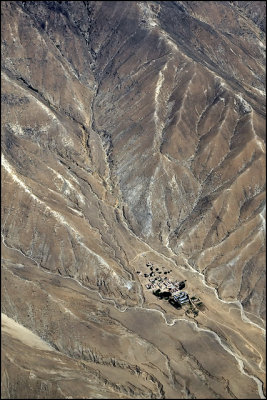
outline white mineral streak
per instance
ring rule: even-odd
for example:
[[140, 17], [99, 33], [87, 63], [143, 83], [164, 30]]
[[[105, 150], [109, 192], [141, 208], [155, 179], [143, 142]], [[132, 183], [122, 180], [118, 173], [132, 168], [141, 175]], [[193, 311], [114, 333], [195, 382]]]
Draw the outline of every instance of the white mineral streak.
[[34, 101], [38, 103], [38, 104], [47, 114], [53, 121], [57, 121], [57, 119], [55, 115], [51, 112], [51, 110], [40, 101], [28, 91], [21, 86], [13, 80], [10, 79], [6, 73], [2, 72], [1, 73], [6, 80], [10, 83], [15, 86], [20, 90], [22, 90], [26, 92], [27, 96], [34, 100]]
[[[253, 134], [256, 142], [259, 147], [263, 153], [266, 153], [266, 146], [264, 141], [256, 134], [253, 123], [253, 110], [252, 113], [250, 120], [251, 125]], [[266, 230], [266, 205], [265, 205], [262, 211], [259, 215], [261, 219], [262, 223], [261, 225], [261, 229], [264, 233]]]
[[265, 91], [257, 88], [256, 87], [252, 88], [261, 94], [260, 95], [264, 96], [265, 98], [266, 94]]
[[60, 132], [61, 139], [64, 145], [67, 146], [73, 146], [73, 142], [71, 138], [69, 136], [66, 129], [59, 119], [56, 116], [49, 108], [34, 96], [27, 90], [21, 86], [13, 80], [9, 78], [7, 74], [1, 71], [3, 78], [16, 87], [20, 90], [24, 91], [29, 98], [35, 103], [45, 112], [52, 122], [58, 125], [59, 125], [63, 132]]
[[[181, 321], [185, 321], [185, 322], [193, 325], [195, 330], [200, 331], [206, 332], [213, 335], [215, 339], [223, 348], [226, 351], [232, 356], [234, 357], [238, 364], [239, 369], [241, 373], [245, 375], [254, 380], [257, 384], [259, 394], [261, 399], [265, 399], [263, 391], [263, 385], [261, 381], [256, 377], [247, 373], [244, 369], [244, 365], [243, 360], [230, 349], [226, 344], [222, 342], [221, 338], [216, 333], [209, 329], [199, 328], [195, 321], [190, 321], [186, 319], [182, 318], [174, 319], [170, 322], [168, 322], [163, 312], [155, 309], [145, 308], [141, 306], [129, 307], [125, 307], [124, 309], [120, 309], [117, 305], [115, 301], [111, 299], [104, 298], [97, 290], [88, 288], [82, 284], [74, 278], [69, 277], [59, 276], [63, 279], [68, 279], [73, 280], [83, 288], [89, 291], [97, 292], [100, 297], [103, 301], [112, 302], [117, 310], [120, 312], [124, 312], [131, 309], [131, 308], [135, 309], [146, 310], [150, 312], [155, 312], [160, 314], [164, 320], [165, 324], [169, 326], [174, 326], [177, 322]], [[3, 242], [5, 246], [21, 253], [21, 251], [9, 246], [8, 247], [3, 238]], [[42, 272], [52, 275], [58, 275], [58, 274], [45, 270]], [[38, 263], [34, 260], [33, 260], [38, 267], [40, 267]], [[25, 256], [29, 259], [31, 257]]]
[[[209, 286], [206, 282], [204, 274], [203, 274], [192, 267], [187, 261], [187, 260], [182, 253], [178, 253], [183, 259], [188, 268], [195, 274], [199, 275], [200, 278], [203, 284], [209, 289], [213, 291], [217, 299], [218, 300], [223, 303], [228, 304], [235, 304], [240, 310], [241, 319], [246, 323], [250, 324], [258, 328], [265, 336], [265, 328], [264, 328], [250, 320], [246, 315], [243, 309], [242, 305], [238, 300], [234, 301], [226, 301], [220, 298], [218, 295], [216, 288]], [[133, 262], [139, 256], [150, 252], [160, 254], [161, 258], [162, 257], [176, 266], [178, 266], [177, 265], [173, 259], [162, 254], [155, 251], [152, 247], [147, 244], [146, 245], [148, 249], [148, 250], [144, 252], [139, 253], [129, 262]], [[170, 247], [167, 247], [171, 254], [175, 257], [177, 256]], [[140, 240], [135, 234], [134, 236], [138, 239], [136, 240], [140, 241]], [[180, 268], [185, 269], [187, 268], [180, 266], [179, 265]], [[181, 244], [185, 244], [183, 243], [181, 242]]]
[[64, 188], [65, 185], [66, 187], [63, 194], [68, 195], [72, 192], [79, 200], [80, 200], [82, 204], [85, 204], [85, 200], [84, 196], [80, 194], [80, 188], [75, 188], [71, 182], [66, 178], [64, 177], [52, 168], [48, 166], [49, 170], [51, 170], [55, 175], [61, 182], [62, 184], [60, 188], [60, 189]]
[[155, 93], [155, 105], [154, 116], [156, 131], [156, 137], [161, 136], [163, 125], [163, 124], [160, 120], [159, 116], [160, 104], [159, 98], [161, 89], [163, 84], [164, 78], [164, 71], [166, 70], [168, 62], [166, 62], [162, 70], [159, 71], [159, 74], [156, 86]]
[[[70, 225], [63, 216], [56, 211], [52, 209], [36, 196], [32, 192], [18, 176], [13, 168], [3, 155], [2, 158], [2, 165], [12, 178], [32, 199], [40, 204], [56, 218], [61, 223], [73, 232], [79, 243], [99, 260], [100, 264], [104, 265], [110, 269], [109, 265], [105, 261], [102, 257], [90, 250], [84, 243], [80, 242], [81, 238], [78, 231]], [[243, 360], [228, 347], [214, 331], [198, 327], [195, 322], [180, 318], [168, 322], [163, 312], [154, 309], [138, 307], [133, 308], [146, 310], [152, 312], [159, 312], [168, 326], [173, 326], [176, 322], [183, 321], [194, 326], [194, 330], [206, 332], [214, 336], [215, 340], [235, 359], [242, 374], [247, 376], [252, 379], [257, 383], [260, 398], [265, 399], [262, 382], [254, 376], [247, 373], [244, 368]], [[166, 70], [167, 62], [161, 72], [160, 70], [155, 92], [155, 106], [154, 117], [157, 135], [161, 134], [162, 130], [162, 124], [159, 117], [160, 94], [164, 79], [163, 71]], [[263, 328], [249, 320], [245, 314], [242, 306], [239, 301], [234, 301], [228, 302], [219, 298], [216, 289], [209, 286], [206, 283], [204, 275], [197, 271], [184, 259], [187, 265], [193, 272], [198, 274], [206, 287], [213, 290], [217, 299], [221, 302], [228, 304], [236, 304], [240, 310], [241, 317], [243, 321], [252, 325], [265, 332]], [[117, 308], [114, 300], [106, 299], [96, 290], [90, 289], [84, 286], [74, 278], [60, 276], [62, 278], [75, 280], [81, 286], [87, 290], [92, 291], [96, 291], [102, 300], [113, 302], [116, 308], [121, 312], [125, 312], [128, 308], [122, 310]], [[251, 112], [252, 110], [249, 104], [243, 99], [241, 95], [237, 95], [244, 112]], [[149, 24], [152, 28], [159, 27], [151, 12], [147, 15]], [[264, 143], [256, 134], [254, 130], [256, 142], [260, 149], [265, 153]], [[46, 106], [41, 103], [41, 106], [54, 121], [56, 118]], [[259, 215], [262, 221], [263, 227], [265, 230], [265, 220], [264, 215], [266, 212], [266, 206]], [[177, 50], [177, 47], [171, 39], [165, 34], [164, 36], [170, 45]], [[150, 209], [152, 215], [152, 207], [150, 195], [152, 190], [149, 190], [149, 194], [147, 204]], [[129, 289], [133, 286], [131, 281], [125, 281], [124, 285]], [[148, 7], [142, 2], [140, 8], [148, 10]], [[150, 183], [151, 189], [154, 182], [156, 171]], [[44, 270], [44, 273], [55, 275], [54, 273]], [[168, 245], [166, 247], [170, 250], [173, 255], [176, 256]], [[253, 123], [251, 117], [251, 124], [254, 131]], [[171, 258], [168, 258], [169, 261], [174, 262]], [[181, 240], [180, 244], [181, 248], [183, 244]], [[149, 231], [152, 229], [152, 222]], [[114, 271], [111, 272], [117, 277]], [[4, 241], [4, 246], [8, 247]], [[148, 251], [154, 251], [152, 248]], [[17, 249], [15, 251], [21, 251]]]
[[22, 136], [24, 133], [22, 128], [21, 125], [17, 124], [9, 124], [9, 127], [15, 135]]
[[255, 130], [254, 127], [253, 121], [254, 113], [252, 109], [250, 120], [251, 128], [256, 142], [259, 147], [263, 153], [266, 153], [266, 146], [264, 141], [257, 135]]
[[217, 299], [218, 300], [223, 303], [228, 304], [236, 304], [240, 310], [241, 318], [243, 321], [256, 327], [262, 331], [265, 335], [265, 329], [250, 320], [245, 314], [242, 304], [238, 300], [234, 301], [226, 301], [220, 298], [218, 295], [216, 288], [209, 286], [206, 282], [204, 274], [201, 273], [192, 267], [183, 256], [182, 256], [186, 264], [190, 269], [190, 270], [199, 275], [201, 279], [203, 284], [208, 288], [214, 291], [214, 293]]
[[237, 100], [238, 98], [239, 103], [242, 108], [243, 112], [248, 113], [250, 113], [252, 110], [251, 106], [248, 103], [242, 96], [240, 93], [236, 95]]
[[146, 220], [145, 229], [144, 227], [143, 233], [145, 236], [149, 236], [152, 235], [153, 231], [152, 226], [153, 228], [153, 219], [152, 200], [152, 195], [153, 187], [156, 175], [158, 171], [159, 167], [160, 166], [157, 166], [154, 174], [151, 178], [148, 189], [147, 205], [148, 213]]
[[234, 357], [238, 364], [239, 369], [242, 374], [247, 376], [252, 379], [256, 382], [258, 388], [258, 392], [261, 399], [265, 399], [266, 398], [264, 395], [263, 388], [263, 384], [260, 379], [259, 379], [253, 375], [248, 374], [245, 370], [244, 367], [244, 363], [242, 359], [229, 348], [226, 344], [222, 342], [221, 338], [214, 332], [210, 330], [206, 329], [200, 328], [197, 326], [196, 322], [190, 321], [184, 320], [191, 324], [193, 324], [195, 329], [199, 331], [202, 331], [207, 332], [213, 335], [215, 339], [224, 349], [227, 352]]
[[12, 177], [13, 181], [17, 183], [34, 201], [43, 206], [45, 210], [51, 214], [59, 223], [63, 225], [72, 232], [75, 238], [82, 247], [91, 255], [96, 258], [100, 265], [108, 269], [111, 274], [117, 281], [121, 282], [122, 278], [117, 275], [116, 273], [108, 264], [104, 259], [92, 250], [87, 247], [81, 240], [82, 239], [78, 231], [58, 212], [54, 210], [32, 193], [31, 189], [26, 186], [24, 182], [20, 179], [13, 168], [7, 160], [3, 154], [2, 155], [1, 160], [1, 164], [10, 175]]
[[[106, 298], [104, 298], [98, 290], [99, 289], [91, 289], [85, 286], [79, 281], [76, 278], [67, 276], [63, 276], [53, 272], [42, 269], [43, 272], [50, 275], [59, 276], [63, 279], [69, 279], [75, 281], [78, 285], [87, 290], [90, 291], [98, 293], [98, 294], [103, 301], [106, 301], [111, 302], [114, 304], [115, 308], [121, 311], [117, 306], [116, 302], [114, 300]], [[24, 256], [25, 257], [32, 260], [37, 266], [39, 268], [41, 268], [39, 263], [36, 260], [29, 256], [24, 254], [21, 250], [7, 245], [5, 241], [4, 236], [5, 235], [1, 234], [3, 245], [4, 243], [4, 246], [10, 249], [18, 252]], [[126, 309], [125, 307], [124, 312]]]
[[[200, 278], [203, 284], [209, 289], [213, 291], [217, 299], [218, 300], [223, 303], [228, 304], [235, 304], [240, 310], [241, 319], [246, 323], [250, 324], [256, 327], [263, 332], [264, 336], [265, 334], [265, 328], [264, 328], [257, 324], [252, 321], [246, 316], [241, 303], [238, 300], [234, 301], [226, 301], [220, 298], [218, 295], [216, 288], [209, 286], [206, 282], [204, 274], [203, 274], [195, 269], [188, 263], [186, 258], [180, 253], [185, 263], [191, 271], [195, 274], [199, 275]], [[133, 260], [130, 261], [133, 262], [135, 258], [136, 258], [141, 255], [150, 252], [157, 253], [153, 248], [148, 245], [146, 246], [151, 250], [137, 254]], [[159, 253], [162, 257], [174, 264], [176, 267], [176, 263], [173, 260], [173, 259], [164, 255], [160, 253]], [[169, 246], [168, 248], [172, 255], [176, 257], [176, 255]], [[185, 269], [185, 267], [180, 266], [180, 268]]]
[[259, 215], [260, 215], [261, 220], [262, 224], [262, 228], [261, 228], [265, 233], [266, 229], [266, 204], [263, 209]]
[[[155, 131], [153, 143], [153, 155], [159, 154], [159, 148], [161, 143], [162, 137], [162, 132], [164, 125], [163, 121], [160, 120], [159, 112], [162, 107], [161, 101], [160, 100], [160, 96], [163, 85], [164, 79], [164, 72], [167, 68], [168, 64], [168, 60], [164, 66], [159, 72], [158, 79], [156, 84], [154, 100], [155, 104], [154, 115], [155, 127]], [[146, 237], [151, 236], [153, 231], [152, 226], [153, 215], [152, 206], [152, 196], [153, 186], [156, 180], [156, 177], [159, 169], [158, 165], [155, 170], [154, 174], [151, 178], [148, 189], [147, 203], [148, 215], [146, 219], [146, 224], [143, 230], [143, 233]]]

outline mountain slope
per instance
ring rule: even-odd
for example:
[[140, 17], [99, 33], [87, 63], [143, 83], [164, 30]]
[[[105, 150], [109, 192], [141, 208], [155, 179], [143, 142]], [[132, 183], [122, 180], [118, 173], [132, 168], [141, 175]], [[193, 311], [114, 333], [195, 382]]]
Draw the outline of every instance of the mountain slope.
[[[3, 398], [67, 398], [264, 398], [265, 388], [264, 350], [265, 308], [265, 39], [263, 2], [32, 2], [1, 2], [2, 16], [2, 262], [3, 362]], [[195, 317], [155, 298], [147, 288], [144, 276], [147, 261], [169, 272], [172, 280], [186, 280], [186, 292], [201, 298], [206, 308]], [[52, 350], [39, 349], [37, 355], [33, 345], [16, 336], [16, 323], [47, 343]]]

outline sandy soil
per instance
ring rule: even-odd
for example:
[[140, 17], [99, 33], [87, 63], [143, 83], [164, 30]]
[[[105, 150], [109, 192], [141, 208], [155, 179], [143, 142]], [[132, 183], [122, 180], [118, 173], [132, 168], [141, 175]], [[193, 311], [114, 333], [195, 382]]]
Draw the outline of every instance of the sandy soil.
[[51, 351], [55, 351], [52, 347], [45, 342], [43, 340], [28, 329], [23, 326], [12, 319], [8, 317], [3, 313], [1, 313], [1, 326], [2, 332], [4, 332], [16, 339], [17, 339], [22, 342], [26, 345], [41, 350]]

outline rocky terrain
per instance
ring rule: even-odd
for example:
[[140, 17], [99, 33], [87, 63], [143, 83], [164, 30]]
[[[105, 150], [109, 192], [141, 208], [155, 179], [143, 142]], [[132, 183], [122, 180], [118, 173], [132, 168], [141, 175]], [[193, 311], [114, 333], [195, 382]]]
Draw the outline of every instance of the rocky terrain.
[[[265, 212], [265, 156], [265, 1], [151, 1], [147, 2], [79, 1], [2, 1], [1, 5], [2, 19], [1, 97], [2, 105], [2, 234], [2, 398], [54, 398], [108, 398], [257, 399], [266, 397], [265, 374]], [[196, 317], [182, 309], [177, 310], [164, 300], [157, 299], [147, 287], [143, 275], [148, 262], [170, 272], [171, 280], [186, 280], [186, 292], [200, 298], [205, 306]]]

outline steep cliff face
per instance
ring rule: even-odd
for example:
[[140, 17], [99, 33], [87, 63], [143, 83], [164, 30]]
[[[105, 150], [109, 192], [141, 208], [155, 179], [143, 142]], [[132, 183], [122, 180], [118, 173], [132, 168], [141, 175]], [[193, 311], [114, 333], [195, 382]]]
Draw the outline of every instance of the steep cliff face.
[[[2, 280], [3, 344], [2, 377], [4, 398], [264, 398], [265, 253], [265, 2], [135, 2], [5, 1], [1, 4], [2, 16], [2, 159]], [[146, 289], [144, 275], [147, 260], [171, 272], [172, 279], [187, 280], [186, 290], [200, 298], [206, 306], [196, 318], [159, 301]]]

